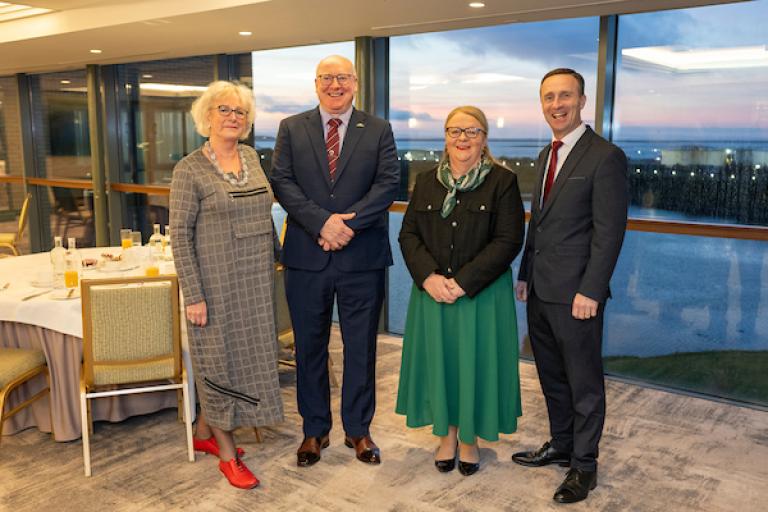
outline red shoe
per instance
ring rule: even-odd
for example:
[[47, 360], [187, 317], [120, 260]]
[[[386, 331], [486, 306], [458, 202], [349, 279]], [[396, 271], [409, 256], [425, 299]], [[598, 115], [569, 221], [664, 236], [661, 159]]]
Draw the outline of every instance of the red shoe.
[[[200, 439], [193, 436], [193, 446], [195, 451], [199, 451], [203, 452], [219, 457], [220, 450], [217, 442], [214, 436], [209, 437], [211, 438], [205, 439]], [[239, 447], [236, 448], [237, 457], [242, 457], [245, 453], [243, 449]]]
[[237, 457], [226, 462], [222, 461], [219, 462], [219, 468], [228, 480], [231, 485], [243, 489], [250, 489], [258, 486], [260, 482], [246, 466], [241, 459]]

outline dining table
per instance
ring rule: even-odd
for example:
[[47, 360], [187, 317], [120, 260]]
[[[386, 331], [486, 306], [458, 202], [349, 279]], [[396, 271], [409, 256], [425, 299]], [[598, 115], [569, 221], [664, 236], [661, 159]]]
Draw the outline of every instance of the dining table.
[[[71, 441], [80, 438], [82, 430], [79, 400], [79, 386], [82, 363], [82, 308], [78, 290], [54, 289], [52, 285], [52, 266], [49, 252], [0, 259], [0, 347], [40, 349], [44, 352], [50, 374], [50, 399], [44, 398], [23, 409], [3, 424], [2, 435], [11, 435], [25, 429], [34, 427], [43, 432], [53, 432], [55, 441]], [[99, 398], [92, 401], [92, 417], [94, 421], [119, 422], [129, 417], [177, 407], [177, 393], [172, 390], [168, 391]], [[119, 265], [109, 264], [108, 256], [120, 255], [123, 249], [116, 247], [79, 248], [81, 258], [100, 263], [92, 267], [83, 267], [80, 279], [92, 279], [144, 275], [145, 270], [141, 262], [148, 254], [149, 247], [133, 248], [132, 258]], [[10, 408], [44, 388], [46, 384], [46, 376], [40, 375], [14, 392], [5, 405]], [[186, 323], [182, 314], [181, 327], [184, 363], [190, 382], [194, 382], [186, 335]], [[160, 274], [175, 273], [172, 260], [160, 263]], [[195, 411], [195, 399], [194, 386], [190, 386], [191, 411]]]

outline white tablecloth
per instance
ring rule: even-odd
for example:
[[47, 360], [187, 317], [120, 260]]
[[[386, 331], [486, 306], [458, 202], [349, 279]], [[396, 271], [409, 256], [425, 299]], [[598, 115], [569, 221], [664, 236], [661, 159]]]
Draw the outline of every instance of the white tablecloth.
[[[50, 258], [48, 252], [0, 259], [0, 320], [6, 328], [17, 326], [12, 333], [6, 333], [0, 340], [0, 346], [41, 348], [45, 351], [51, 373], [53, 425], [57, 441], [75, 440], [80, 435], [78, 375], [82, 353], [82, 311], [79, 297], [67, 300], [54, 300], [54, 291], [26, 301], [21, 298], [46, 290], [34, 287], [30, 284], [50, 269]], [[93, 420], [119, 421], [129, 416], [176, 406], [176, 393], [154, 393], [94, 400]], [[30, 411], [23, 411], [13, 417], [3, 431], [7, 434], [35, 425], [43, 431], [50, 431], [51, 423], [47, 419], [47, 399], [34, 404]], [[95, 269], [84, 271], [82, 277], [92, 279], [142, 274], [143, 270], [139, 268], [128, 272], [105, 272]], [[181, 325], [184, 363], [190, 382], [194, 382], [191, 362], [186, 342], [186, 325], [183, 314]], [[7, 407], [34, 393], [44, 381], [39, 379], [12, 397]], [[103, 252], [120, 253], [120, 248], [89, 248], [80, 250], [83, 257], [98, 259]], [[195, 410], [195, 394], [193, 385], [190, 394], [191, 410]], [[160, 269], [166, 273], [172, 266]]]

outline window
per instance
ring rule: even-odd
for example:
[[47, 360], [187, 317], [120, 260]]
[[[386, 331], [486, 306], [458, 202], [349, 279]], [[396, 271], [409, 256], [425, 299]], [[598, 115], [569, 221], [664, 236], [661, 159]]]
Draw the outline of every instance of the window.
[[354, 42], [346, 42], [252, 52], [253, 75], [252, 80], [257, 113], [254, 125], [255, 146], [261, 156], [264, 169], [268, 174], [271, 169], [271, 159], [278, 127], [281, 120], [292, 115], [314, 108], [318, 103], [314, 84], [315, 70], [320, 60], [331, 55], [341, 55], [354, 62]]
[[764, 32], [755, 20], [768, 18], [768, 1], [621, 16], [618, 23], [620, 65], [617, 74], [614, 141], [627, 152], [632, 196], [631, 216], [665, 219], [768, 225], [768, 98], [765, 93], [768, 74]]
[[490, 123], [489, 146], [492, 154], [517, 173], [525, 200], [530, 200], [535, 171], [533, 166], [539, 151], [551, 139], [551, 133], [542, 116], [538, 93], [541, 77], [555, 67], [572, 67], [585, 76], [588, 102], [581, 114], [587, 123], [593, 123], [599, 20], [595, 18], [577, 19], [490, 27], [396, 37], [390, 38], [391, 116], [402, 169], [400, 200], [409, 198], [417, 174], [433, 168], [442, 154], [444, 146], [443, 127], [446, 115], [455, 107], [462, 105], [475, 105], [484, 111]]

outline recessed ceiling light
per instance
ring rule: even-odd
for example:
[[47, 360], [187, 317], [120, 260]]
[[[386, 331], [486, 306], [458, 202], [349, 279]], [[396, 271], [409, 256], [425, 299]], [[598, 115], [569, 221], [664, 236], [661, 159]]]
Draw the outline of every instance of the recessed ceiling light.
[[241, 36], [251, 36], [252, 34], [252, 32], [250, 31], [240, 31], [239, 34]]
[[71, 84], [71, 81], [66, 79], [63, 79], [59, 82], [62, 84], [67, 85], [67, 84]]
[[143, 78], [147, 79], [152, 78], [153, 78], [153, 75], [151, 74], [143, 74], [142, 77]]
[[102, 50], [98, 49], [92, 49], [91, 48], [90, 53], [95, 54], [101, 54], [102, 52]]
[[481, 2], [472, 2], [467, 5], [472, 8], [481, 8], [485, 7], [485, 3]]

